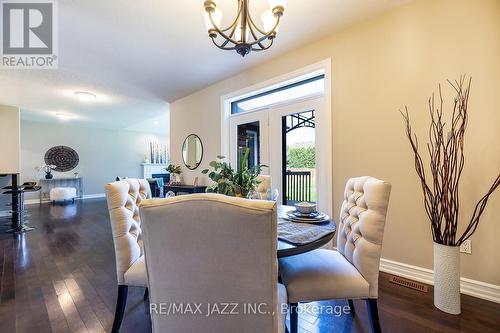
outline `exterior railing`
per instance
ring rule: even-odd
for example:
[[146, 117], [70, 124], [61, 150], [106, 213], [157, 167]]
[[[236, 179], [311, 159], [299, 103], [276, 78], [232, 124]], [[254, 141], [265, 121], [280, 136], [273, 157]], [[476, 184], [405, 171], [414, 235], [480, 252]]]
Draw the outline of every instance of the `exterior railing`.
[[286, 186], [287, 190], [286, 196], [287, 204], [292, 204], [296, 202], [311, 201], [311, 171], [293, 171], [287, 170], [286, 175]]

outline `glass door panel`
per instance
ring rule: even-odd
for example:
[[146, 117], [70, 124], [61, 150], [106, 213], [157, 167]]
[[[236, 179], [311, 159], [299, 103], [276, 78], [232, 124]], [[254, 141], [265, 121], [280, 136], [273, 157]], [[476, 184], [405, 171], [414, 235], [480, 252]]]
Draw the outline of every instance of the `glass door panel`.
[[[248, 157], [249, 168], [258, 164], [269, 165], [268, 150], [269, 152], [268, 119], [268, 115], [267, 111], [260, 111], [258, 112], [253, 112], [249, 114], [239, 115], [230, 119], [230, 152], [229, 160], [235, 169], [240, 165], [242, 154], [244, 155], [247, 149], [249, 149], [249, 159]], [[264, 168], [262, 171], [263, 174], [269, 174], [268, 168]]]
[[248, 165], [249, 167], [253, 167], [258, 164], [260, 164], [260, 122], [256, 121], [249, 123], [241, 124], [237, 125], [237, 147], [238, 151], [237, 160], [237, 165], [241, 165], [241, 159], [247, 150], [249, 150]]

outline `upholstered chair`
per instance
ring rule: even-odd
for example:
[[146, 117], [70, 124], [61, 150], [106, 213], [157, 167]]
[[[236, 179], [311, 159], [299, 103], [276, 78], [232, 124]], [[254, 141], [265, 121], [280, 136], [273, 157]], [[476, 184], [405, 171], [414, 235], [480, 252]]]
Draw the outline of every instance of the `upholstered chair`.
[[266, 200], [267, 198], [267, 191], [272, 188], [272, 185], [271, 176], [267, 175], [259, 175], [256, 180], [260, 182], [256, 189], [257, 192], [261, 194], [261, 199]]
[[389, 183], [370, 177], [349, 178], [345, 188], [344, 199], [341, 207], [337, 233], [337, 251], [321, 249], [304, 254], [280, 259], [279, 264], [280, 275], [286, 287], [290, 305], [291, 333], [297, 332], [297, 307], [299, 302], [317, 301], [335, 299], [348, 299], [351, 311], [354, 315], [354, 308], [352, 299], [364, 299], [367, 303], [372, 332], [381, 332], [377, 306], [378, 290], [379, 267], [384, 229], [391, 188]]
[[[128, 286], [143, 287], [148, 288], [142, 242], [141, 223], [139, 213], [139, 205], [143, 200], [151, 198], [151, 191], [147, 180], [141, 179], [125, 179], [105, 185], [105, 189], [112, 230], [116, 261], [118, 289], [118, 295], [114, 321], [113, 323], [112, 332], [119, 332], [125, 309], [128, 290]], [[147, 288], [144, 295], [147, 299]]]
[[[277, 216], [275, 203], [261, 200], [250, 200], [207, 193], [181, 196], [164, 199], [143, 201], [140, 207], [147, 272], [150, 290], [150, 301], [153, 332], [258, 332], [265, 333], [284, 332], [287, 302], [285, 286], [278, 284], [277, 249]], [[193, 311], [198, 304], [202, 312], [188, 313], [167, 313], [168, 307], [173, 304], [191, 306]]]

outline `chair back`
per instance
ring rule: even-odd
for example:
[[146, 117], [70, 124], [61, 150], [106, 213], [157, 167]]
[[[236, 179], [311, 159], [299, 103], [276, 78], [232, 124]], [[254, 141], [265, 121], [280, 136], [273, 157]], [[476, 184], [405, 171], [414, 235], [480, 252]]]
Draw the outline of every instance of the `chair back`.
[[130, 178], [106, 184], [105, 188], [107, 202], [111, 224], [115, 251], [117, 275], [118, 284], [125, 284], [124, 274], [131, 266], [143, 253], [142, 245], [141, 224], [138, 205], [143, 200], [151, 198], [151, 192], [148, 181], [144, 179], [133, 179]]
[[372, 177], [364, 177], [352, 178], [348, 180], [345, 189], [343, 202], [340, 213], [340, 219], [338, 227], [337, 246], [339, 252], [350, 262], [354, 265], [367, 281], [370, 286], [369, 295], [374, 298], [378, 297], [378, 278], [383, 236], [391, 188], [390, 184]]
[[[277, 332], [277, 221], [276, 206], [274, 202], [236, 198], [210, 193], [181, 196], [165, 199], [143, 201], [140, 211], [144, 238], [144, 247], [150, 294], [152, 324], [154, 332]], [[193, 308], [201, 303], [201, 311], [193, 314], [185, 309], [189, 305]], [[185, 306], [180, 310], [179, 305]]]
[[256, 191], [260, 193], [262, 199], [265, 200], [267, 199], [267, 191], [272, 188], [272, 185], [271, 176], [267, 175], [259, 175], [256, 179], [260, 182], [256, 189]]

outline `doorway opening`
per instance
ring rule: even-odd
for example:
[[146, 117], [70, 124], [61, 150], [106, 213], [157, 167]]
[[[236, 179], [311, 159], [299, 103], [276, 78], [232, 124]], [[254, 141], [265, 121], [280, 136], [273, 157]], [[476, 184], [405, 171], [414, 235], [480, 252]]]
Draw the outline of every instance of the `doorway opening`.
[[293, 205], [298, 202], [316, 202], [317, 193], [316, 186], [316, 125], [315, 110], [307, 111], [285, 115], [281, 117], [282, 123], [282, 191], [283, 195], [282, 199], [284, 205]]

